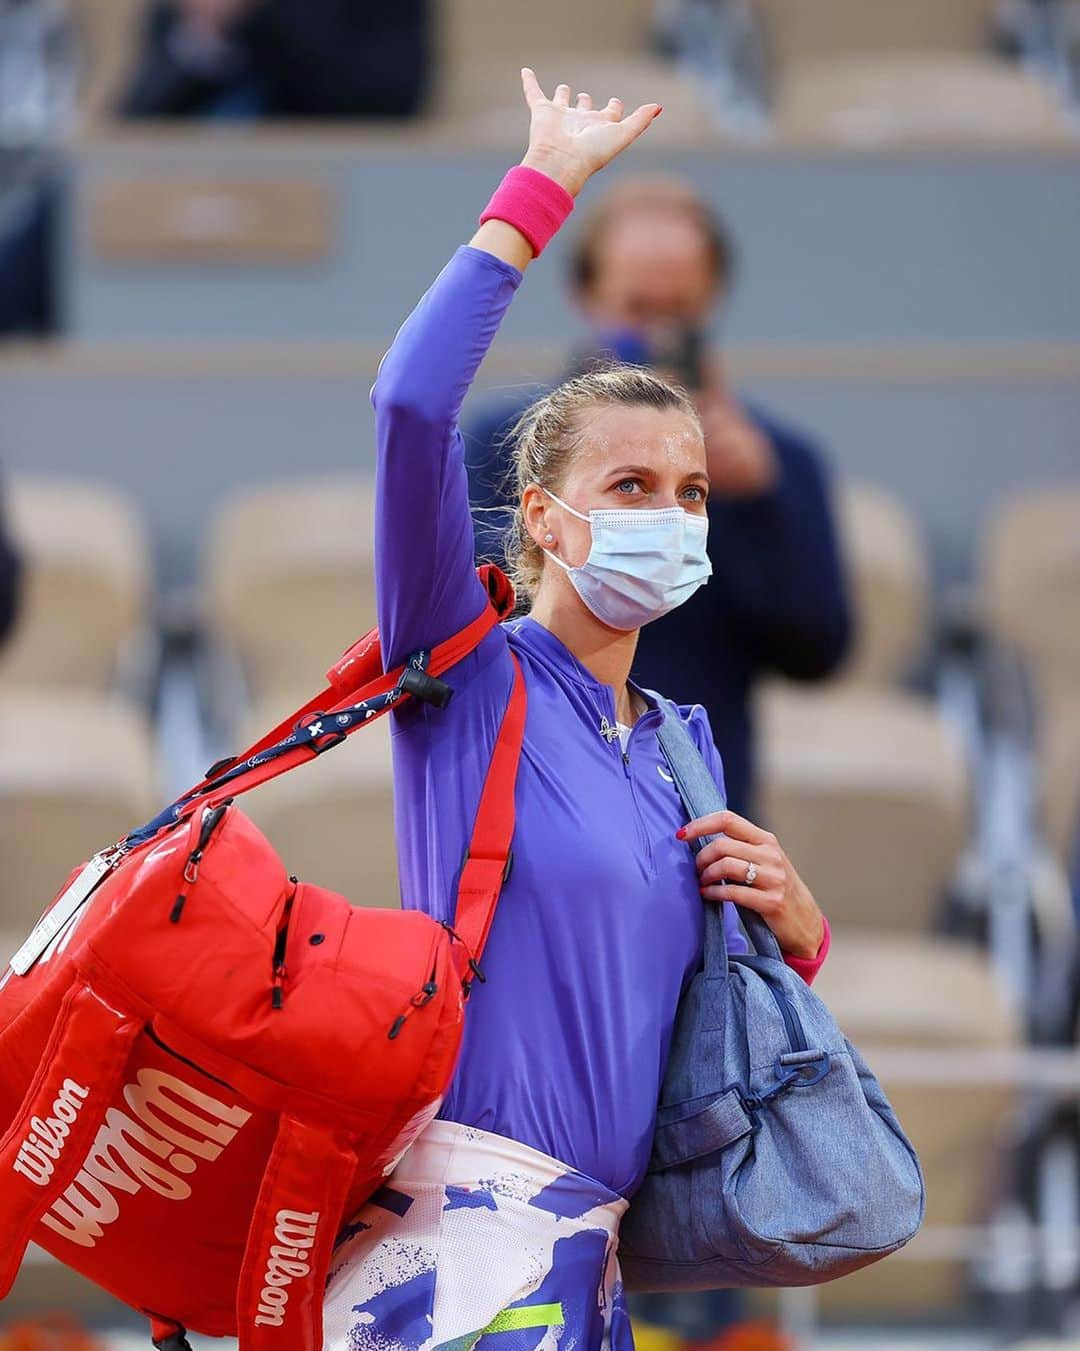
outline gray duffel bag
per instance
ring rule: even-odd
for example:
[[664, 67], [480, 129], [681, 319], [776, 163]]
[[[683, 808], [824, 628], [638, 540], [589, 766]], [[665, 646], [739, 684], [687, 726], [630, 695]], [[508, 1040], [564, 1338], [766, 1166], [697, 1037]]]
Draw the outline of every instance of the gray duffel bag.
[[[671, 1291], [743, 1286], [799, 1286], [824, 1282], [857, 1270], [897, 1250], [914, 1235], [922, 1221], [926, 1196], [918, 1159], [873, 1073], [834, 1022], [824, 1003], [784, 961], [773, 933], [755, 912], [739, 907], [754, 954], [728, 954], [719, 906], [706, 906], [705, 962], [681, 1001], [661, 1096], [649, 1170], [621, 1225], [619, 1258], [628, 1291]], [[724, 800], [677, 714], [662, 703], [661, 744], [691, 819], [724, 809]]]

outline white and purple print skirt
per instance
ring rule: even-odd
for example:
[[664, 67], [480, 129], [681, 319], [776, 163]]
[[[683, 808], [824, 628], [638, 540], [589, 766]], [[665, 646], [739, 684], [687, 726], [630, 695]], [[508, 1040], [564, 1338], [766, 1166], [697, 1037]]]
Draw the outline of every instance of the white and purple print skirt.
[[634, 1345], [616, 1257], [618, 1226], [628, 1202], [601, 1184], [546, 1155], [507, 1138], [455, 1123], [434, 1121], [411, 1148], [388, 1181], [341, 1232], [326, 1288], [324, 1351], [470, 1351], [482, 1342], [481, 1351], [630, 1351]]

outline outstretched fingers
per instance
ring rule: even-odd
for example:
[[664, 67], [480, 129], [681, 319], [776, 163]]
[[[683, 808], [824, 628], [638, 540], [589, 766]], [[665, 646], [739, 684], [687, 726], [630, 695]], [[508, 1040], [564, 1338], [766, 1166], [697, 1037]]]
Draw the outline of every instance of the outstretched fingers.
[[655, 103], [648, 103], [640, 106], [618, 123], [624, 134], [622, 149], [635, 140], [647, 129], [662, 110], [662, 105]]
[[533, 69], [527, 68], [522, 68], [521, 75], [523, 90], [526, 101], [531, 110], [538, 104], [546, 98]]

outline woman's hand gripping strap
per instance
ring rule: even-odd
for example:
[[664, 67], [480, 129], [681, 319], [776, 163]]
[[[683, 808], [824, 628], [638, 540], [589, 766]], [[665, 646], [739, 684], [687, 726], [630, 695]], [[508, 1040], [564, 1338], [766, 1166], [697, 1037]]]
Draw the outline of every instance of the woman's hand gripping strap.
[[358, 1170], [357, 1156], [331, 1130], [282, 1115], [250, 1225], [238, 1289], [237, 1322], [240, 1351], [323, 1351], [322, 1309], [324, 1290], [336, 1237], [342, 1225], [348, 1194]]
[[142, 1031], [142, 1021], [110, 1006], [85, 984], [75, 984], [64, 997], [50, 1038], [22, 1103], [0, 1144], [0, 1299], [9, 1293], [32, 1233], [43, 1216], [74, 1182], [85, 1162], [109, 1106], [116, 1098], [133, 1044]]
[[513, 679], [509, 701], [501, 723], [478, 807], [472, 834], [458, 884], [454, 931], [463, 944], [474, 973], [479, 975], [477, 964], [483, 952], [503, 884], [509, 877], [512, 859], [511, 847], [515, 823], [515, 784], [526, 722], [527, 700], [524, 678], [517, 657], [511, 652]]

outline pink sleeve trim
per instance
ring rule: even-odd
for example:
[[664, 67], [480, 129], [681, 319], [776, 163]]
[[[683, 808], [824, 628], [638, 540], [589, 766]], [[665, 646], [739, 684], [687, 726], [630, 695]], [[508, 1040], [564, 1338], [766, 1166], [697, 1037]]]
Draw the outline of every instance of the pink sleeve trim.
[[785, 953], [784, 960], [787, 965], [803, 978], [807, 985], [811, 984], [824, 962], [830, 948], [831, 932], [827, 917], [823, 915], [824, 931], [822, 940], [818, 950], [813, 958], [801, 958]]

